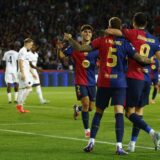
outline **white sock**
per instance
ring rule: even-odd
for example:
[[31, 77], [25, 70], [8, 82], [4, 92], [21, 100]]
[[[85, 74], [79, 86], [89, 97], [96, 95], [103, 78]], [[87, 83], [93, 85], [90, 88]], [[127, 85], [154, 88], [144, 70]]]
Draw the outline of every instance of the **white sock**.
[[122, 148], [122, 143], [121, 142], [117, 142], [116, 145], [117, 147]]
[[130, 141], [131, 146], [132, 145], [135, 145], [137, 143], [134, 141]]
[[94, 146], [95, 140], [94, 138], [90, 138], [89, 143], [93, 143]]
[[40, 86], [36, 86], [36, 91], [38, 95], [40, 102], [43, 102], [44, 100], [42, 93], [41, 86], [39, 85]]
[[18, 93], [19, 92], [14, 92], [15, 101], [17, 101]]
[[149, 134], [153, 139], [153, 137], [155, 133], [155, 132], [152, 128], [149, 133]]
[[90, 131], [89, 127], [88, 129], [85, 129], [85, 132], [90, 132]]
[[8, 101], [11, 102], [12, 100], [12, 98], [11, 93], [7, 93], [8, 97]]
[[28, 88], [24, 90], [23, 99], [23, 103], [25, 101], [29, 94], [32, 90], [32, 88]]
[[18, 105], [23, 105], [23, 97], [25, 90], [26, 89], [20, 89], [18, 93], [17, 102], [18, 100]]

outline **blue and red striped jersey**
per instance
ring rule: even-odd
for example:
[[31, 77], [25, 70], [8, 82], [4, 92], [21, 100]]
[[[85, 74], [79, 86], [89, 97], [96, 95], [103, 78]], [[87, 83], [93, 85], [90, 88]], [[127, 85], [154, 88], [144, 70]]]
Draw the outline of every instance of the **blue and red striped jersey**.
[[92, 47], [99, 50], [100, 66], [99, 65], [98, 79], [97, 83], [98, 87], [120, 87], [124, 88], [127, 87], [126, 80], [126, 75], [125, 75], [127, 63], [127, 58], [128, 56], [133, 57], [133, 56], [135, 53], [135, 51], [133, 47], [126, 39], [122, 37], [107, 36], [105, 37], [100, 37], [92, 41]]
[[159, 62], [157, 58], [155, 59], [155, 63], [150, 65], [151, 70], [150, 74], [151, 80], [154, 79], [156, 79], [158, 77], [159, 67]]
[[[131, 42], [136, 50], [140, 55], [145, 56], [149, 58], [153, 56], [154, 55], [156, 51], [160, 51], [160, 48], [158, 39], [146, 31], [142, 29], [124, 29], [123, 32], [124, 36]], [[149, 65], [144, 68], [138, 63], [133, 59], [131, 59], [129, 58], [128, 64], [128, 68], [127, 77], [132, 78], [139, 80], [151, 81], [150, 80], [150, 65]], [[145, 73], [144, 71], [145, 69]]]
[[96, 64], [98, 56], [98, 50], [97, 50], [90, 52], [81, 52], [74, 50], [70, 45], [69, 47], [65, 49], [64, 54], [67, 56], [71, 56], [73, 58], [75, 66], [75, 84], [78, 85], [92, 86], [96, 85], [95, 75], [96, 69]]

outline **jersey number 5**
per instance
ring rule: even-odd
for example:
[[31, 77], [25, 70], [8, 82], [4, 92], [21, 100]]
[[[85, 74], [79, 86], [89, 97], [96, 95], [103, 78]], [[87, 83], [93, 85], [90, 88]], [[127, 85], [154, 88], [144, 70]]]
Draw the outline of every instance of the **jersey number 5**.
[[107, 67], [115, 67], [117, 64], [117, 55], [115, 54], [117, 51], [117, 49], [115, 48], [109, 47], [108, 53], [107, 56], [107, 60], [108, 60], [106, 64]]

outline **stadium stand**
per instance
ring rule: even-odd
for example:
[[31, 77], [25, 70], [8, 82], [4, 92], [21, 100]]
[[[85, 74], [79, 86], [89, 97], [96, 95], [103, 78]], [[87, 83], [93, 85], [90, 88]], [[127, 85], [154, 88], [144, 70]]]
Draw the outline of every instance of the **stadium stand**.
[[132, 17], [135, 12], [143, 10], [148, 16], [149, 20], [148, 26], [148, 30], [158, 36], [160, 35], [160, 9], [159, 0], [150, 1], [148, 0], [139, 0], [135, 1], [129, 0], [115, 0], [111, 1], [107, 0], [78, 0], [67, 0], [65, 1], [61, 0], [57, 1], [51, 0], [17, 0], [13, 1], [7, 0], [0, 0], [0, 38], [0, 68], [2, 68], [2, 64], [1, 60], [4, 53], [7, 49], [10, 42], [16, 42], [18, 46], [22, 46], [23, 39], [29, 36], [36, 38], [40, 43], [40, 49], [39, 53], [40, 57], [38, 65], [45, 69], [68, 69], [68, 67], [66, 66], [61, 67], [61, 62], [57, 59], [56, 44], [57, 40], [62, 40], [63, 34], [66, 31], [71, 33], [80, 41], [79, 30], [81, 25], [86, 23], [92, 25], [95, 29], [95, 36], [100, 33], [100, 30], [106, 28], [108, 19], [112, 16], [117, 16], [123, 19], [124, 25], [130, 26], [130, 22]]

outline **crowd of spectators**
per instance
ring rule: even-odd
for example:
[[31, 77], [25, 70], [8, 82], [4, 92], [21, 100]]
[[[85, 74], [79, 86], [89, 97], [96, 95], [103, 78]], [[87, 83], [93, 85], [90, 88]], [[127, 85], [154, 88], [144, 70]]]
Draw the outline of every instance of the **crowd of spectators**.
[[159, 0], [150, 1], [150, 0], [109, 0], [57, 0], [59, 1], [51, 0], [13, 0], [15, 1], [7, 0], [0, 0], [0, 5], [0, 61], [2, 58], [3, 54], [8, 48], [8, 43], [15, 42], [20, 48], [23, 44], [24, 38], [28, 37], [32, 37], [38, 39], [40, 43], [39, 56], [40, 56], [39, 63], [40, 66], [45, 69], [63, 69], [59, 60], [58, 61], [56, 45], [57, 41], [63, 39], [63, 33], [66, 32], [72, 33], [77, 40], [80, 40], [79, 30], [81, 25], [86, 24], [90, 24], [94, 27], [95, 31], [95, 37], [100, 33], [101, 29], [106, 29], [108, 19], [113, 16], [117, 16], [121, 18], [124, 24], [125, 25], [130, 26], [130, 24], [133, 14], [138, 11], [144, 11], [148, 16], [149, 23], [148, 24], [148, 30], [157, 36], [160, 36], [160, 4]]

